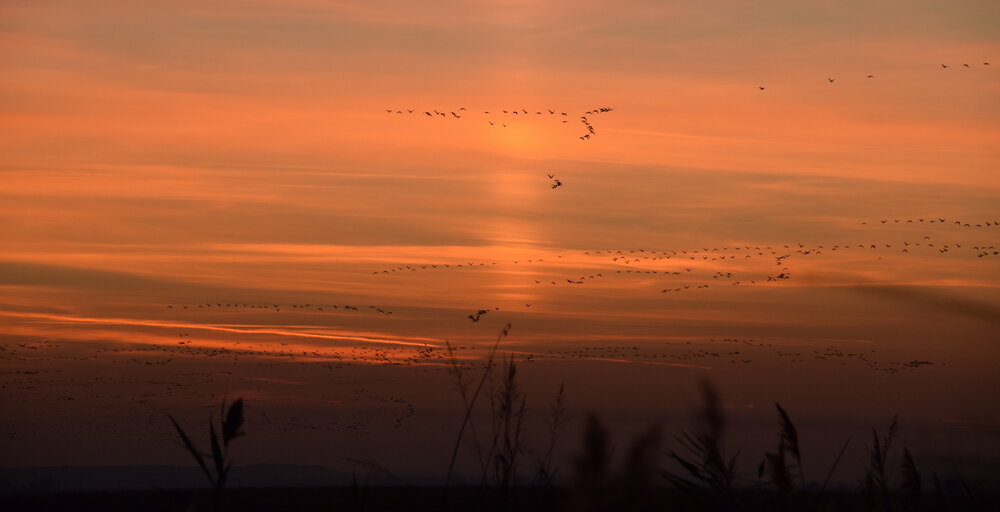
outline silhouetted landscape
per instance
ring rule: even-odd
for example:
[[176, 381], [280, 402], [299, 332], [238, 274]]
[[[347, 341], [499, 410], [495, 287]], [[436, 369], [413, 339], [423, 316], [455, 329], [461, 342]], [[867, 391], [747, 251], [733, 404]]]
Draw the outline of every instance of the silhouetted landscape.
[[[695, 426], [668, 439], [661, 425], [653, 425], [628, 443], [616, 444], [598, 415], [589, 415], [570, 467], [563, 478], [550, 456], [565, 426], [564, 388], [551, 405], [548, 449], [535, 468], [523, 462], [528, 450], [523, 434], [526, 396], [518, 387], [517, 364], [509, 357], [497, 365], [497, 348], [508, 332], [504, 329], [478, 375], [468, 376], [453, 356], [453, 371], [466, 409], [444, 483], [431, 480], [406, 482], [375, 464], [350, 474], [316, 466], [259, 465], [232, 467], [228, 444], [245, 435], [242, 398], [220, 406], [218, 423], [209, 425], [210, 449], [205, 450], [170, 416], [183, 447], [197, 464], [197, 468], [167, 466], [84, 468], [62, 467], [0, 472], [0, 490], [14, 510], [61, 510], [80, 507], [107, 510], [328, 510], [565, 510], [569, 511], [736, 510], [994, 510], [1000, 503], [1000, 491], [993, 480], [923, 474], [907, 446], [898, 447], [899, 422], [895, 415], [884, 429], [873, 428], [864, 448], [866, 460], [855, 484], [830, 483], [852, 439], [846, 439], [822, 480], [806, 479], [798, 429], [786, 409], [775, 403], [777, 432], [773, 450], [759, 456], [755, 474], [741, 473], [738, 459], [751, 456], [726, 445], [727, 420], [716, 390], [707, 380], [701, 383], [702, 405], [694, 414]], [[469, 483], [473, 478], [453, 479], [454, 462], [463, 450], [476, 458], [481, 470], [476, 486]], [[478, 438], [473, 417], [485, 383], [491, 391], [487, 413], [489, 428], [480, 425]], [[462, 442], [467, 429], [472, 435]]]

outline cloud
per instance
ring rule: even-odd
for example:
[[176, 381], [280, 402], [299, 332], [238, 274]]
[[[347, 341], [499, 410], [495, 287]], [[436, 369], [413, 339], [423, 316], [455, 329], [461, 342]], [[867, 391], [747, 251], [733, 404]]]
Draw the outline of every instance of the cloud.
[[859, 294], [875, 296], [898, 301], [918, 308], [931, 310], [947, 314], [973, 319], [996, 326], [1000, 326], [1000, 307], [996, 303], [972, 298], [960, 295], [938, 288], [933, 288], [921, 286], [903, 286], [863, 285], [851, 287], [852, 291]]

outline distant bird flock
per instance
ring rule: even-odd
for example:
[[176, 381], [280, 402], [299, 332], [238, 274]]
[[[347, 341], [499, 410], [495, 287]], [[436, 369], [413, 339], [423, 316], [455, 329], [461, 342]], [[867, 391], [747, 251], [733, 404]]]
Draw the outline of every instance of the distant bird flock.
[[[837, 78], [833, 77], [827, 77], [826, 79], [827, 83], [832, 84], [836, 82]], [[951, 65], [945, 64], [941, 64], [941, 69], [944, 70], [951, 68]], [[962, 67], [966, 69], [971, 69], [972, 65], [963, 62]], [[865, 79], [872, 79], [876, 78], [876, 75], [872, 74], [865, 75]], [[758, 86], [760, 91], [765, 91], [766, 87], [763, 85]], [[990, 62], [983, 62], [981, 66], [990, 66]]]
[[[490, 126], [501, 128], [508, 128], [507, 123], [517, 119], [524, 119], [533, 116], [544, 116], [559, 120], [562, 124], [569, 123], [569, 116], [568, 112], [549, 109], [532, 111], [522, 108], [483, 111], [483, 116], [489, 116], [484, 121]], [[466, 118], [472, 115], [465, 106], [454, 110], [441, 110], [433, 109], [429, 110], [388, 108], [385, 109], [386, 113], [396, 115], [412, 115], [424, 117], [458, 120]], [[613, 111], [613, 107], [598, 107], [587, 111], [578, 116], [577, 121], [583, 125], [585, 132], [577, 137], [582, 141], [588, 141], [597, 133], [591, 120], [593, 116]]]

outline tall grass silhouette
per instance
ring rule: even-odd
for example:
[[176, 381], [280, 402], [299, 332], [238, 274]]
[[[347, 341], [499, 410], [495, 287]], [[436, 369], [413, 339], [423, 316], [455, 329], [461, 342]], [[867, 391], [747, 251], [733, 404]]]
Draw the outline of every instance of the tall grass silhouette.
[[862, 481], [863, 488], [868, 499], [876, 509], [889, 509], [891, 505], [889, 481], [889, 456], [892, 443], [898, 431], [898, 416], [894, 416], [885, 435], [880, 437], [876, 429], [872, 430], [873, 440], [869, 453], [869, 458]]
[[733, 484], [737, 476], [736, 465], [739, 453], [730, 456], [726, 454], [724, 443], [725, 419], [716, 389], [706, 380], [702, 380], [701, 387], [703, 405], [697, 416], [699, 424], [696, 430], [684, 432], [676, 438], [684, 451], [669, 450], [666, 455], [681, 466], [682, 471], [663, 470], [661, 474], [678, 489], [693, 496], [708, 497], [720, 501], [719, 506], [726, 507], [732, 498]]
[[550, 409], [549, 420], [549, 442], [545, 452], [541, 459], [533, 481], [535, 484], [547, 487], [551, 486], [556, 475], [557, 471], [552, 465], [552, 461], [557, 441], [566, 424], [565, 385], [561, 384], [556, 397]]
[[902, 453], [902, 461], [899, 466], [899, 473], [901, 480], [898, 493], [894, 493], [890, 483], [892, 472], [892, 444], [898, 433], [898, 414], [892, 418], [886, 433], [881, 436], [875, 428], [872, 432], [872, 444], [869, 448], [868, 461], [862, 481], [862, 489], [869, 506], [874, 510], [889, 510], [918, 508], [921, 504], [923, 488], [921, 476], [913, 457], [908, 448], [904, 447]]
[[446, 503], [447, 505], [447, 492], [450, 487], [454, 471], [454, 467], [460, 450], [465, 432], [467, 428], [471, 430], [473, 435], [473, 441], [480, 464], [481, 470], [485, 475], [487, 468], [488, 458], [484, 457], [480, 445], [472, 417], [478, 399], [485, 385], [491, 376], [496, 356], [501, 340], [507, 336], [511, 327], [508, 322], [501, 331], [488, 353], [484, 366], [483, 372], [473, 393], [469, 394], [468, 388], [471, 383], [465, 379], [463, 367], [459, 362], [456, 355], [456, 350], [453, 345], [446, 341], [452, 372], [455, 376], [464, 407], [463, 417], [450, 458], [445, 480]]
[[[874, 511], [988, 510], [997, 503], [997, 496], [988, 493], [981, 482], [944, 481], [932, 474], [933, 487], [927, 494], [917, 460], [906, 446], [895, 452], [899, 421], [895, 415], [884, 433], [873, 428], [870, 446], [866, 448], [862, 475], [855, 490], [826, 490], [851, 441], [846, 439], [821, 483], [807, 479], [801, 434], [788, 410], [776, 402], [777, 443], [758, 467], [756, 485], [737, 471], [740, 453], [727, 453], [725, 438], [727, 422], [718, 393], [707, 379], [700, 383], [701, 402], [694, 415], [695, 426], [675, 437], [675, 447], [662, 451], [662, 428], [655, 423], [631, 442], [617, 461], [609, 432], [596, 414], [589, 415], [584, 426], [582, 447], [574, 459], [572, 476], [556, 483], [553, 450], [566, 421], [565, 387], [561, 385], [548, 413], [549, 443], [539, 454], [538, 468], [531, 478], [519, 479], [519, 470], [528, 451], [526, 441], [527, 394], [520, 383], [520, 371], [514, 356], [508, 355], [498, 363], [499, 346], [511, 329], [508, 323], [488, 351], [480, 374], [469, 376], [471, 366], [460, 364], [454, 346], [448, 345], [452, 368], [464, 409], [445, 478], [443, 510], [560, 510], [590, 512], [680, 510]], [[209, 416], [208, 450], [201, 450], [174, 416], [167, 414], [184, 447], [201, 470], [212, 489], [211, 509], [221, 511], [223, 494], [231, 472], [230, 442], [243, 435], [244, 405], [242, 397], [231, 404], [221, 403], [218, 423]], [[479, 466], [479, 488], [469, 487], [454, 493], [455, 502], [449, 504], [449, 492], [458, 455], [470, 436]], [[359, 480], [356, 472], [349, 490], [358, 508], [387, 511], [378, 490]], [[226, 506], [241, 510], [239, 499], [241, 491], [226, 492]], [[486, 429], [476, 426], [475, 418], [489, 419]], [[440, 487], [432, 487], [435, 503], [440, 505]], [[670, 467], [660, 466], [664, 454]]]
[[232, 462], [229, 458], [229, 445], [231, 441], [243, 435], [242, 428], [244, 422], [243, 405], [243, 398], [238, 398], [227, 408], [224, 400], [220, 406], [220, 427], [218, 433], [210, 416], [209, 421], [210, 458], [211, 467], [207, 461], [208, 454], [199, 449], [173, 416], [168, 413], [167, 415], [183, 443], [185, 448], [202, 470], [213, 490], [213, 509], [219, 510], [222, 494], [229, 476]]
[[[681, 448], [666, 450], [667, 460], [677, 467], [657, 471], [674, 491], [655, 486], [650, 477], [656, 475], [660, 426], [654, 425], [630, 446], [621, 469], [615, 469], [609, 433], [595, 414], [588, 417], [583, 436], [583, 445], [575, 463], [575, 473], [567, 503], [567, 510], [589, 512], [641, 510], [755, 510], [818, 511], [865, 510], [874, 512], [920, 510], [993, 510], [984, 507], [996, 504], [996, 496], [987, 496], [982, 485], [970, 485], [963, 478], [958, 495], [948, 493], [939, 479], [934, 475], [935, 494], [933, 502], [924, 501], [922, 477], [912, 453], [904, 446], [901, 463], [895, 464], [892, 450], [899, 428], [895, 416], [884, 435], [873, 429], [872, 446], [868, 448], [864, 474], [856, 490], [827, 491], [827, 486], [850, 442], [850, 437], [842, 444], [821, 485], [807, 478], [804, 469], [804, 456], [799, 433], [788, 411], [776, 403], [778, 425], [776, 450], [765, 454], [764, 461], [759, 465], [757, 485], [739, 485], [745, 479], [736, 470], [739, 453], [727, 455], [724, 439], [726, 422], [718, 395], [710, 383], [703, 381], [701, 387], [703, 403], [696, 413], [697, 427], [674, 438]], [[898, 477], [898, 486], [891, 482]], [[760, 480], [767, 473], [766, 481]]]
[[[810, 485], [805, 476], [802, 459], [802, 452], [799, 440], [798, 431], [788, 413], [779, 403], [775, 403], [779, 421], [778, 444], [776, 452], [767, 452], [758, 470], [758, 478], [767, 470], [769, 479], [780, 499], [782, 509], [788, 510], [802, 507], [809, 503], [815, 502], [821, 499], [832, 476], [838, 466], [851, 438], [846, 440], [830, 468], [817, 496], [803, 496], [796, 500], [794, 494], [808, 491]], [[796, 486], [796, 473], [799, 484]], [[795, 462], [790, 464], [789, 458]]]
[[[470, 436], [479, 469], [479, 483], [482, 493], [496, 509], [514, 509], [516, 489], [526, 484], [518, 478], [523, 457], [529, 453], [526, 439], [527, 395], [519, 383], [519, 368], [513, 355], [507, 354], [499, 365], [497, 361], [500, 342], [509, 335], [511, 326], [508, 322], [501, 331], [488, 352], [478, 378], [467, 376], [468, 368], [460, 362], [456, 349], [450, 342], [446, 342], [452, 374], [463, 405], [462, 420], [452, 451], [445, 479], [444, 506], [448, 509], [450, 489], [453, 483], [454, 469], [467, 431]], [[549, 487], [557, 470], [553, 468], [553, 455], [558, 437], [565, 424], [565, 387], [561, 385], [549, 414], [549, 442], [529, 483], [543, 487]], [[488, 396], [488, 429], [485, 433], [475, 422], [477, 407], [484, 393]]]
[[572, 486], [568, 506], [569, 510], [583, 512], [618, 512], [646, 510], [652, 505], [660, 453], [661, 433], [659, 426], [655, 424], [631, 443], [620, 468], [613, 467], [612, 458], [613, 453], [609, 433], [597, 416], [591, 413], [586, 421], [581, 454], [577, 457], [574, 465], [576, 473]]
[[526, 396], [519, 388], [517, 382], [517, 367], [512, 356], [507, 356], [505, 360], [504, 369], [500, 389], [491, 393], [492, 425], [492, 441], [486, 457], [492, 462], [491, 483], [498, 493], [501, 503], [510, 502], [510, 495], [516, 482], [519, 456], [525, 452], [524, 439], [524, 423], [526, 412]]
[[903, 498], [907, 504], [914, 505], [920, 502], [922, 494], [922, 481], [920, 473], [912, 456], [908, 448], [904, 448], [903, 453], [903, 461], [900, 470], [902, 480], [901, 489], [903, 493]]

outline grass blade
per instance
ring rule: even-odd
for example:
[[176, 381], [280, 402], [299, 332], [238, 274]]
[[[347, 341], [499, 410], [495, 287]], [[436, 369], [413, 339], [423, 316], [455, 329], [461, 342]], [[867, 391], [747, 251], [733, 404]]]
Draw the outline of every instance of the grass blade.
[[190, 438], [171, 414], [167, 414], [167, 415], [184, 443], [186, 449], [196, 461], [205, 474], [210, 484], [214, 486], [214, 479], [201, 453], [194, 445]]
[[225, 462], [224, 455], [215, 430], [214, 426], [210, 423], [209, 427], [212, 456], [216, 471], [216, 486], [218, 487], [221, 476], [223, 474]]
[[918, 498], [922, 491], [922, 486], [921, 477], [910, 452], [906, 447], [903, 451], [903, 462], [901, 467], [902, 479], [903, 479], [902, 486], [903, 490], [912, 498]]
[[847, 438], [841, 449], [828, 472], [826, 477], [821, 487], [820, 493], [822, 494], [825, 490], [831, 478], [839, 464], [846, 449], [851, 439]]
[[508, 323], [501, 331], [490, 350], [486, 363], [486, 367], [480, 380], [475, 390], [466, 407], [462, 423], [459, 430], [450, 460], [445, 483], [446, 491], [449, 486], [453, 473], [454, 467], [465, 431], [469, 424], [477, 400], [485, 384], [491, 373], [497, 351], [501, 340], [508, 335], [511, 325]]
[[774, 403], [779, 414], [780, 434], [779, 433], [780, 444], [795, 458], [802, 487], [805, 488], [806, 482], [802, 465], [800, 448], [797, 434], [797, 430], [792, 421], [787, 413], [779, 403]]

